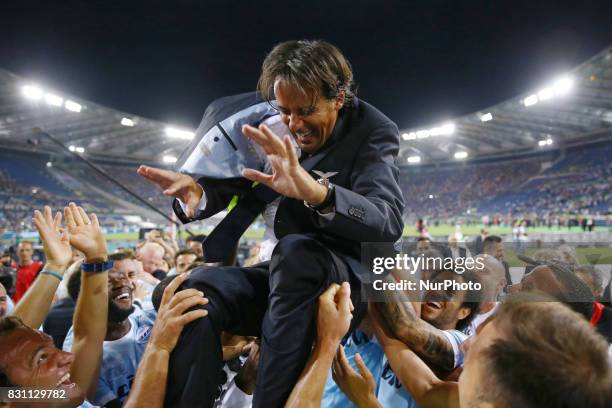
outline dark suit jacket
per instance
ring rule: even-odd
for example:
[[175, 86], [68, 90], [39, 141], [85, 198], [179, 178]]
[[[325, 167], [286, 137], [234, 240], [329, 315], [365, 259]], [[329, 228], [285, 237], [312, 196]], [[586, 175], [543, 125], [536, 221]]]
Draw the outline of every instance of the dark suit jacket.
[[[279, 239], [291, 233], [309, 234], [326, 244], [337, 253], [353, 259], [360, 259], [361, 242], [395, 242], [403, 232], [402, 214], [404, 202], [398, 181], [399, 172], [394, 162], [399, 150], [399, 135], [397, 126], [373, 106], [355, 98], [352, 107], [342, 109], [330, 138], [321, 150], [311, 156], [300, 158], [301, 165], [315, 178], [320, 178], [311, 171], [339, 172], [329, 179], [335, 186], [335, 211], [328, 221], [314, 211], [304, 206], [303, 201], [285, 197], [281, 199], [275, 218], [275, 235]], [[204, 219], [227, 208], [234, 195], [243, 196], [250, 188], [251, 182], [246, 180], [212, 180], [203, 178], [198, 180], [204, 189], [207, 201], [206, 208], [195, 218]], [[216, 100], [207, 108], [203, 121], [215, 122], [212, 118], [226, 106], [232, 107], [217, 119], [217, 123], [224, 118], [261, 100], [254, 94], [244, 94]], [[185, 216], [176, 199], [172, 207], [183, 223], [193, 221]], [[201, 124], [199, 129], [208, 127]]]

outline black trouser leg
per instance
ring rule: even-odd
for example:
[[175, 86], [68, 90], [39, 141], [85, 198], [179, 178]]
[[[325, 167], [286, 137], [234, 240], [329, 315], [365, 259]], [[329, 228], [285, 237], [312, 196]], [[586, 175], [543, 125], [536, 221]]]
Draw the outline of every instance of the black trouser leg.
[[[260, 361], [253, 407], [258, 408], [275, 408], [284, 406], [308, 359], [316, 333], [315, 313], [319, 295], [333, 282], [348, 281], [359, 287], [348, 268], [331, 255], [329, 249], [314, 239], [303, 235], [292, 234], [282, 238], [275, 249], [270, 265], [270, 292], [268, 309], [263, 319]], [[359, 299], [359, 290], [354, 290], [355, 299]]]

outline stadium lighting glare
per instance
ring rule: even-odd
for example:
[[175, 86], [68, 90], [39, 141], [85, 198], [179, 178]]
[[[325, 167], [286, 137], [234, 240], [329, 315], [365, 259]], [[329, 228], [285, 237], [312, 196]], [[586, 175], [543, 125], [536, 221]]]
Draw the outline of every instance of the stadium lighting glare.
[[468, 157], [468, 153], [464, 151], [459, 151], [454, 154], [454, 158], [457, 159], [464, 159]]
[[133, 127], [135, 124], [133, 120], [125, 117], [121, 119], [121, 125], [129, 127]]
[[449, 135], [454, 133], [455, 131], [455, 124], [453, 123], [446, 123], [448, 124], [444, 124], [441, 128], [442, 135]]
[[524, 106], [529, 107], [527, 106], [531, 106], [537, 104], [539, 100], [538, 95], [534, 94], [533, 94], [531, 95], [530, 95], [523, 100]]
[[49, 168], [53, 166], [52, 162], [47, 162], [46, 165], [47, 168]]
[[186, 140], [192, 140], [195, 135], [194, 133], [189, 131], [181, 130], [171, 127], [166, 127], [165, 132], [168, 137]]
[[553, 143], [552, 138], [551, 140], [550, 138], [546, 140], [546, 145], [552, 145]]
[[45, 94], [45, 99], [46, 103], [52, 106], [58, 106], [58, 107], [63, 105], [63, 98], [54, 94], [48, 93]]
[[73, 145], [71, 145], [67, 148], [72, 152], [74, 152], [76, 149], [77, 148]]
[[22, 91], [25, 97], [32, 100], [39, 100], [43, 97], [43, 93], [42, 89], [34, 85], [27, 85], [22, 87]]
[[539, 100], [542, 101], [550, 99], [554, 96], [554, 92], [553, 89], [549, 88], [545, 88], [541, 90], [540, 90], [537, 95]]
[[542, 147], [546, 145], [546, 140], [539, 140], [538, 142], [538, 146]]
[[416, 132], [416, 137], [419, 139], [428, 138], [430, 135], [430, 130], [426, 129], [424, 130], [420, 130]]
[[173, 156], [168, 155], [164, 155], [162, 159], [164, 163], [168, 163], [168, 164], [172, 163], [176, 163], [177, 162], [177, 158]]
[[407, 158], [407, 162], [410, 164], [417, 164], [421, 162], [421, 157], [417, 155], [413, 155], [415, 156], [410, 156]]
[[83, 106], [78, 103], [70, 100], [66, 100], [64, 106], [67, 110], [74, 112], [81, 112], [82, 108], [82, 107]]
[[82, 147], [76, 147], [75, 150], [77, 153], [84, 153], [85, 151], [86, 150]]
[[409, 135], [408, 133], [407, 133], [402, 133], [402, 135], [401, 135], [403, 140], [410, 140], [408, 139]]
[[490, 112], [481, 116], [480, 119], [482, 122], [486, 122], [492, 120], [493, 118], [492, 114]]
[[417, 132], [410, 132], [410, 134], [409, 132], [406, 140], [415, 140], [417, 138], [416, 133]]
[[556, 95], [563, 95], [569, 92], [571, 89], [573, 85], [573, 81], [570, 77], [565, 76], [556, 80], [553, 85], [554, 91]]

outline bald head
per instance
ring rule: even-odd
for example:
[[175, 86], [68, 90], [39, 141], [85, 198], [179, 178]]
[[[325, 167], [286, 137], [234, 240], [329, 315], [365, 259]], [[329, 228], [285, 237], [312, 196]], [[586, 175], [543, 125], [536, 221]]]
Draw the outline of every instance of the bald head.
[[480, 254], [475, 257], [475, 269], [474, 271], [478, 277], [483, 287], [482, 292], [483, 296], [483, 300], [488, 301], [495, 300], [505, 286], [506, 284], [505, 269], [502, 263], [492, 255], [486, 254]]
[[137, 259], [142, 262], [143, 270], [148, 273], [151, 273], [159, 269], [164, 269], [165, 266], [164, 261], [165, 250], [162, 246], [156, 243], [152, 242], [147, 242], [138, 249], [137, 254]]

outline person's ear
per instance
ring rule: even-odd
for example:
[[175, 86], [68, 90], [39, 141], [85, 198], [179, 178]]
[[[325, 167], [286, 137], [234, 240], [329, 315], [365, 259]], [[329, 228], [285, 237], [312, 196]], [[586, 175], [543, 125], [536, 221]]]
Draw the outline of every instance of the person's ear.
[[466, 307], [461, 307], [458, 312], [458, 320], [462, 320], [469, 316], [471, 312], [470, 308]]
[[344, 90], [343, 90], [339, 92], [335, 100], [334, 104], [334, 108], [337, 112], [338, 111], [344, 106], [345, 98], [346, 95]]

